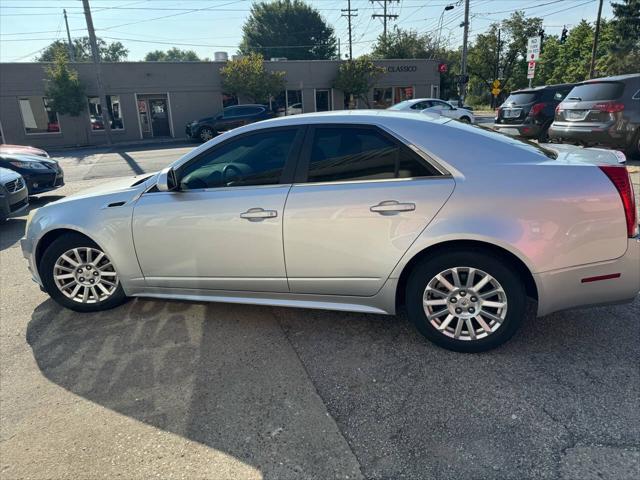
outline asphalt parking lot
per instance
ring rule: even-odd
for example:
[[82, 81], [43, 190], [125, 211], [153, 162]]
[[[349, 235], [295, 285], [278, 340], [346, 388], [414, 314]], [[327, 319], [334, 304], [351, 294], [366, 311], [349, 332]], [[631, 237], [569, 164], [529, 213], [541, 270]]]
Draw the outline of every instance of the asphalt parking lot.
[[[535, 319], [530, 311], [523, 330], [503, 348], [481, 355], [464, 355], [442, 350], [423, 340], [402, 314], [397, 317], [250, 306], [138, 300], [99, 314], [78, 314], [58, 307], [31, 281], [18, 245], [26, 221], [23, 215], [0, 227], [0, 479], [39, 478], [332, 479], [637, 479], [640, 463], [640, 297], [633, 304], [576, 310]], [[111, 178], [157, 170], [194, 147], [188, 144], [136, 147], [124, 151], [84, 150], [62, 152], [59, 158], [66, 173], [67, 186], [33, 201], [35, 207]]]

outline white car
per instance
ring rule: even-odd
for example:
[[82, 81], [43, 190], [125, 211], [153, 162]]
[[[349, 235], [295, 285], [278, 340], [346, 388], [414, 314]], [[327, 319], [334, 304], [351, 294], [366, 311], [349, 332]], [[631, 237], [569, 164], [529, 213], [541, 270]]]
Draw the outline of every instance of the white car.
[[439, 115], [459, 120], [466, 123], [475, 123], [475, 118], [473, 114], [470, 110], [454, 106], [443, 100], [432, 98], [421, 98], [417, 99], [406, 100], [399, 103], [388, 108], [390, 110], [416, 112]]

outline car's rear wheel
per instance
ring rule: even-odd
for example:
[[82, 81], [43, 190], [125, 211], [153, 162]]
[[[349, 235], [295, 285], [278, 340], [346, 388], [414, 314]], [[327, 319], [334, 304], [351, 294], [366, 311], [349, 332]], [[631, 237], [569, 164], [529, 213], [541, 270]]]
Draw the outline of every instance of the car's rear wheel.
[[471, 119], [467, 116], [462, 116], [460, 119], [461, 122], [469, 124], [471, 123]]
[[199, 139], [203, 142], [206, 142], [212, 139], [215, 135], [215, 133], [213, 129], [209, 127], [203, 127], [199, 130], [198, 135]]
[[42, 281], [45, 289], [54, 300], [63, 306], [76, 311], [87, 312], [105, 310], [115, 307], [125, 302], [127, 298], [121, 285], [115, 267], [107, 255], [99, 246], [83, 235], [77, 234], [65, 234], [57, 239], [47, 248], [42, 257], [39, 268]]
[[442, 254], [423, 260], [411, 272], [407, 282], [406, 300], [409, 317], [423, 335], [436, 344], [444, 348], [461, 352], [481, 352], [497, 347], [510, 339], [522, 323], [526, 304], [526, 294], [523, 282], [506, 261], [489, 253], [476, 253], [457, 251]]

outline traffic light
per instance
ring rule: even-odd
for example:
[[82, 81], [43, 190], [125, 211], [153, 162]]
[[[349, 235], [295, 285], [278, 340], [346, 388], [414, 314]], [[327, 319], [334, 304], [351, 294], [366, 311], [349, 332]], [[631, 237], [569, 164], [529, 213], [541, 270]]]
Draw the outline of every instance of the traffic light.
[[560, 42], [562, 44], [564, 44], [567, 38], [568, 31], [565, 25], [561, 33]]

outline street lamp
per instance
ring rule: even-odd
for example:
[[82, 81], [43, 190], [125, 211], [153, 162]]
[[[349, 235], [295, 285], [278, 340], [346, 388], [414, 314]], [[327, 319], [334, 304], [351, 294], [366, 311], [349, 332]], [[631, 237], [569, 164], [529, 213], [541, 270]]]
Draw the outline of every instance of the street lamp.
[[455, 8], [454, 5], [450, 4], [445, 6], [439, 18], [437, 30], [438, 31], [437, 35], [436, 46], [436, 52], [438, 51], [440, 43], [443, 24], [443, 17], [445, 12], [451, 10]]

